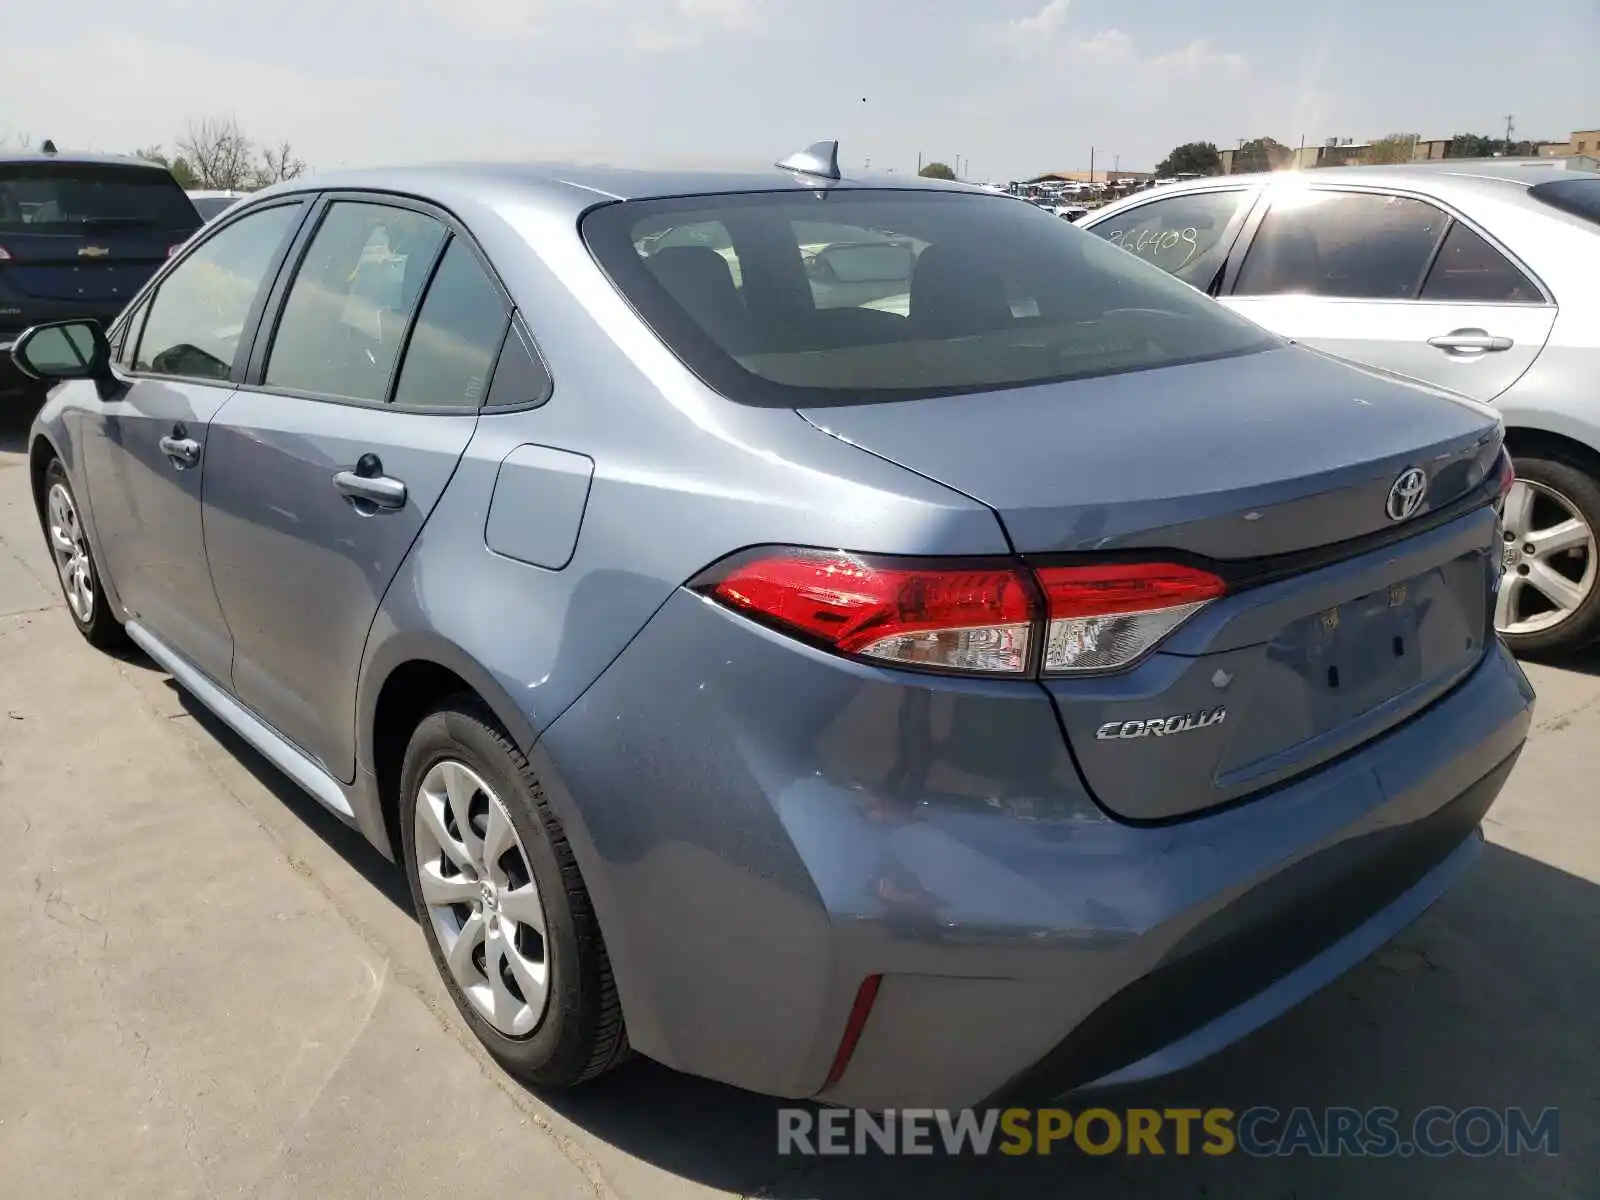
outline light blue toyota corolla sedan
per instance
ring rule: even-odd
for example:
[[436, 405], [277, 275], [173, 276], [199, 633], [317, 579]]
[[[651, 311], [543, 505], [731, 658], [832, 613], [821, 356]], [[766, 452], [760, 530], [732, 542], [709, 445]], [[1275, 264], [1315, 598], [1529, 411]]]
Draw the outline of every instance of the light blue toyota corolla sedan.
[[766, 170], [733, 175], [493, 166], [374, 171], [298, 181], [249, 197], [196, 235], [114, 323], [36, 326], [15, 347], [18, 365], [55, 386], [31, 431], [32, 488], [73, 620], [95, 647], [133, 642], [310, 794], [403, 864], [434, 960], [465, 1021], [510, 1072], [542, 1086], [579, 1084], [637, 1051], [676, 1068], [772, 1094], [863, 1106], [952, 1105], [1146, 1079], [1190, 1064], [1277, 1016], [1380, 945], [1441, 895], [1480, 851], [1480, 823], [1524, 744], [1534, 695], [1492, 631], [1500, 502], [1512, 479], [1492, 410], [1290, 346], [1153, 267], [1025, 202], [955, 185], [843, 179], [826, 142]]

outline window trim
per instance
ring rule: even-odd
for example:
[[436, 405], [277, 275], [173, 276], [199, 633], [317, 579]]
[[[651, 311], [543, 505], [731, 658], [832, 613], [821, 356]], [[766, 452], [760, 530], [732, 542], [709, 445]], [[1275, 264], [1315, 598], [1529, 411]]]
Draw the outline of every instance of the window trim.
[[[507, 285], [465, 223], [447, 208], [410, 193], [380, 189], [334, 189], [318, 193], [268, 294], [266, 308], [256, 328], [243, 377], [237, 384], [239, 390], [358, 408], [385, 409], [419, 415], [460, 416], [464, 414], [513, 412], [544, 405], [555, 391], [548, 360], [530, 331], [525, 338], [550, 381], [539, 400], [515, 405], [465, 407], [460, 405], [395, 406], [392, 401], [414, 327], [446, 249], [458, 239], [469, 249], [501, 299], [508, 325], [518, 318], [519, 309]], [[382, 401], [376, 401], [270, 385], [265, 382], [265, 370], [292, 284], [329, 207], [344, 202], [384, 206], [416, 212], [438, 221], [447, 230], [408, 321]], [[489, 370], [490, 383], [504, 349], [504, 333]]]
[[1080, 223], [1080, 227], [1091, 233], [1101, 224], [1118, 219], [1154, 204], [1187, 197], [1234, 193], [1244, 193], [1246, 198], [1224, 228], [1215, 246], [1223, 249], [1219, 266], [1203, 292], [1213, 296], [1220, 294], [1220, 284], [1225, 281], [1240, 239], [1259, 208], [1268, 189], [1261, 183], [1224, 183], [1220, 182], [1176, 191], [1164, 190], [1158, 194], [1142, 197], [1088, 223]]
[[[1336, 183], [1297, 182], [1268, 184], [1230, 258], [1221, 288], [1215, 294], [1244, 301], [1270, 301], [1284, 298], [1284, 293], [1248, 295], [1236, 292], [1239, 274], [1281, 188], [1304, 188], [1321, 193], [1391, 196], [1425, 202], [1440, 212], [1448, 219], [1409, 298], [1340, 297], [1316, 295], [1300, 296], [1300, 300], [1339, 304], [1422, 305], [1437, 307], [1479, 306], [1528, 308], [1555, 307], [1554, 296], [1541, 278], [1485, 229], [1443, 198], [1411, 188], [1341, 181]], [[1543, 301], [1440, 300], [1424, 299], [1419, 295], [1452, 227], [1458, 221], [1480, 237], [1527, 277], [1542, 295]]]
[[[133, 334], [133, 359], [135, 363], [147, 319], [161, 288], [169, 277], [212, 239], [245, 217], [271, 209], [293, 205], [302, 209], [297, 223], [292, 220], [289, 231], [263, 276], [262, 284], [243, 323], [239, 346], [227, 379], [208, 379], [140, 370], [112, 361], [113, 374], [123, 381], [160, 380], [202, 386], [237, 386], [248, 363], [248, 352], [241, 358], [240, 350], [252, 344], [273, 286], [289, 248], [294, 244], [304, 223], [311, 193], [295, 192], [276, 196], [230, 213], [210, 224], [201, 226], [194, 239], [176, 256], [155, 273], [135, 295], [113, 323], [111, 337]], [[136, 333], [129, 327], [142, 307], [145, 316]]]

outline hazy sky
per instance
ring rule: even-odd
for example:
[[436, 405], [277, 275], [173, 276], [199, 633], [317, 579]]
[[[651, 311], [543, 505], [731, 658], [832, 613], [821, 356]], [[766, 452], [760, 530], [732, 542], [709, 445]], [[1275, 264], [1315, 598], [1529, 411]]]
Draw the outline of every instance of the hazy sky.
[[1564, 138], [1572, 128], [1600, 127], [1600, 0], [1323, 0], [1213, 0], [570, 0], [76, 0], [72, 3], [8, 3], [0, 49], [0, 134], [106, 151], [174, 141], [191, 116], [233, 116], [256, 139], [288, 139], [314, 167], [481, 157], [777, 156], [817, 138], [840, 137], [845, 165], [915, 169], [919, 151], [930, 159], [971, 158], [972, 177], [1000, 179], [1088, 164], [1148, 168], [1179, 141], [1211, 140], [1223, 147], [1263, 133], [1289, 143], [1410, 131], [1433, 137], [1464, 131], [1503, 133], [1506, 113], [1515, 113], [1517, 136]]

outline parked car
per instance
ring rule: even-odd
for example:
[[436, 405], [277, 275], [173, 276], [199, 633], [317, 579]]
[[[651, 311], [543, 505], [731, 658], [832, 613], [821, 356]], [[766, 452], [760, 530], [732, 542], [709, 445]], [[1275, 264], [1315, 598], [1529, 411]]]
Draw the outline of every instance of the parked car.
[[1573, 651], [1600, 636], [1597, 537], [1600, 523], [1600, 357], [1600, 175], [1538, 168], [1475, 164], [1333, 169], [1304, 173], [1216, 178], [1175, 185], [1098, 211], [1084, 227], [1165, 268], [1263, 326], [1298, 342], [1491, 402], [1502, 412], [1519, 480], [1507, 505], [1503, 552], [1506, 585], [1500, 589], [1495, 624], [1518, 652]]
[[207, 222], [214, 220], [238, 201], [251, 193], [237, 190], [190, 190], [187, 194], [202, 219]]
[[36, 382], [13, 370], [8, 349], [21, 332], [32, 325], [62, 319], [91, 318], [107, 326], [177, 246], [202, 222], [168, 170], [142, 160], [109, 156], [60, 153], [48, 140], [38, 152], [0, 151], [0, 394], [21, 390], [30, 401], [41, 398]]
[[[30, 432], [32, 491], [74, 623], [93, 646], [133, 642], [295, 782], [404, 866], [431, 954], [465, 1022], [509, 1071], [538, 1085], [576, 1085], [638, 1051], [678, 1069], [777, 1095], [864, 1106], [938, 1105], [1148, 1078], [1205, 1057], [1288, 1009], [1416, 918], [1480, 852], [1479, 825], [1525, 743], [1534, 693], [1492, 629], [1500, 502], [1511, 480], [1493, 409], [1299, 350], [1032, 204], [930, 180], [854, 183], [825, 144], [773, 171], [701, 173], [497, 166], [371, 171], [279, 185], [243, 202], [196, 235], [108, 331], [82, 320], [33, 328], [13, 352], [27, 371], [59, 383]], [[817, 223], [835, 240], [919, 245], [905, 311], [818, 304], [799, 250]]]

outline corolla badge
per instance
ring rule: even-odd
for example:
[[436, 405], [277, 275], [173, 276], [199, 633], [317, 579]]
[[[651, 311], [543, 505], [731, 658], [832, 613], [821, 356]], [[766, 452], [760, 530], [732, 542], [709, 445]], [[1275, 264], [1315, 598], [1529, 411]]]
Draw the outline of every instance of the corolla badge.
[[1222, 723], [1226, 717], [1226, 707], [1219, 706], [1190, 713], [1140, 720], [1107, 722], [1097, 729], [1096, 740], [1111, 740], [1169, 736], [1206, 728]]
[[1391, 521], [1398, 522], [1408, 519], [1416, 513], [1425, 498], [1427, 487], [1427, 476], [1421, 468], [1413, 467], [1403, 472], [1392, 484], [1386, 500], [1386, 513]]

